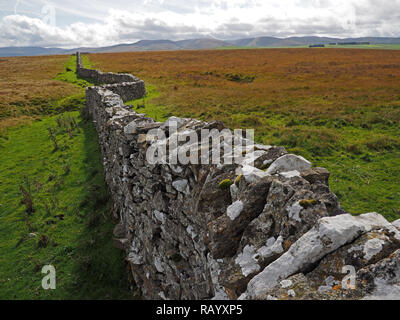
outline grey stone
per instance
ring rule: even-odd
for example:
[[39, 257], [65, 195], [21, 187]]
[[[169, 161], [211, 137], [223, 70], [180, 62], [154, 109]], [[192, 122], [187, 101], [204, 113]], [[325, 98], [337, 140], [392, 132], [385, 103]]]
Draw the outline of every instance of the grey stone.
[[160, 129], [165, 130], [170, 128], [174, 128], [179, 129], [185, 124], [186, 120], [184, 119], [173, 116], [174, 117], [170, 117], [164, 124], [160, 126]]
[[244, 178], [247, 182], [252, 183], [256, 182], [261, 179], [267, 177], [271, 175], [261, 170], [251, 166], [245, 165], [240, 171]]
[[303, 158], [303, 157], [291, 154], [287, 154], [279, 158], [270, 166], [266, 172], [268, 174], [273, 175], [278, 173], [294, 171], [296, 170], [300, 172], [306, 170], [311, 169], [312, 165], [310, 162]]
[[400, 219], [395, 221], [392, 223], [397, 229], [400, 229]]
[[235, 220], [240, 215], [243, 210], [243, 202], [239, 200], [235, 202], [232, 205], [227, 208], [227, 213], [228, 217], [232, 220]]
[[190, 194], [190, 189], [189, 185], [188, 180], [184, 179], [180, 179], [173, 182], [172, 185], [178, 192], [181, 192], [185, 194]]
[[248, 298], [260, 296], [270, 289], [280, 280], [284, 279], [293, 274], [300, 272], [326, 255], [336, 250], [342, 246], [352, 241], [362, 234], [371, 230], [384, 228], [392, 232], [396, 233], [396, 238], [400, 239], [400, 233], [398, 230], [394, 231], [394, 227], [389, 224], [383, 217], [375, 213], [371, 213], [355, 217], [350, 215], [344, 215], [333, 217], [324, 218], [320, 220], [316, 226], [302, 237], [292, 246], [288, 252], [272, 263], [259, 274], [250, 281], [246, 293], [243, 294], [241, 298]]

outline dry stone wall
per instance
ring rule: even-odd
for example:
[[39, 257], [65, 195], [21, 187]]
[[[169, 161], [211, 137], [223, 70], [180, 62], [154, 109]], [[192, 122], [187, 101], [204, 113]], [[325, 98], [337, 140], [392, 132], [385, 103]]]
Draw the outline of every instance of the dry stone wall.
[[76, 55], [77, 61], [77, 72], [78, 76], [85, 79], [89, 79], [96, 84], [107, 84], [105, 87], [109, 90], [121, 96], [121, 98], [125, 101], [133, 100], [141, 97], [146, 94], [144, 81], [143, 81], [129, 74], [104, 73], [100, 71], [84, 68], [82, 65], [81, 56], [78, 51]]
[[[351, 299], [400, 297], [400, 222], [390, 223], [377, 213], [370, 213], [356, 217], [344, 212], [329, 187], [329, 172], [322, 168], [315, 168], [304, 158], [290, 154], [283, 147], [259, 145], [246, 149], [247, 138], [240, 138], [245, 150], [242, 161], [236, 164], [222, 165], [150, 163], [147, 156], [150, 149], [168, 143], [193, 131], [200, 136], [202, 129], [221, 131], [226, 129], [221, 122], [204, 122], [193, 119], [173, 118], [161, 123], [129, 109], [124, 102], [130, 94], [120, 95], [118, 89], [113, 90], [108, 85], [86, 88], [86, 104], [98, 133], [106, 180], [112, 194], [114, 216], [119, 221], [114, 230], [115, 245], [124, 250], [133, 276], [144, 297], [150, 299]], [[167, 154], [187, 152], [183, 142], [178, 142]], [[142, 82], [134, 80], [139, 89], [131, 95], [143, 94]], [[164, 139], [156, 139], [152, 133], [156, 130], [165, 134]], [[342, 281], [348, 271], [354, 271], [348, 281]], [[171, 134], [172, 124], [177, 124], [177, 131]]]

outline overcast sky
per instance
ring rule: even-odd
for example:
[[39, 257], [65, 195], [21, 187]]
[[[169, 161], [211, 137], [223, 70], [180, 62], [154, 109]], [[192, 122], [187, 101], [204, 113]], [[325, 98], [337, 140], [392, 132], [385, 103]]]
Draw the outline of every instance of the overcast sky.
[[52, 0], [0, 0], [0, 46], [54, 46], [70, 48], [80, 46], [101, 46], [133, 42], [143, 39], [167, 39], [176, 40], [206, 37], [226, 40], [259, 36], [275, 36], [279, 37], [312, 35], [341, 37], [376, 36], [400, 37], [400, 0], [195, 0]]

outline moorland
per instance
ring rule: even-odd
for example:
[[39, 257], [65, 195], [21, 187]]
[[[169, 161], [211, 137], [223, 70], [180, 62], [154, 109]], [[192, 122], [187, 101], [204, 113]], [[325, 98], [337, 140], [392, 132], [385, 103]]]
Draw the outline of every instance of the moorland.
[[[331, 188], [338, 196], [345, 210], [354, 214], [376, 211], [392, 221], [400, 217], [400, 128], [400, 52], [394, 50], [300, 49], [217, 50], [91, 54], [83, 56], [83, 65], [106, 71], [131, 73], [146, 81], [148, 94], [145, 98], [128, 102], [135, 110], [161, 121], [173, 115], [204, 120], [221, 120], [230, 128], [254, 128], [257, 142], [284, 146], [291, 152], [302, 155], [318, 166], [326, 167], [331, 173]], [[99, 298], [122, 299], [135, 297], [129, 292], [126, 269], [121, 252], [112, 246], [113, 219], [111, 215], [109, 195], [105, 186], [96, 134], [92, 124], [82, 111], [85, 103], [84, 88], [91, 84], [75, 75], [75, 56], [62, 56], [0, 58], [0, 299], [30, 299]], [[57, 264], [57, 290], [53, 292], [41, 290], [41, 265]]]
[[164, 120], [172, 115], [196, 118], [203, 120], [222, 120], [229, 128], [252, 128], [256, 130], [256, 140], [261, 143], [285, 146], [290, 151], [310, 159], [314, 165], [325, 167], [331, 172], [331, 187], [338, 196], [345, 210], [354, 214], [376, 211], [384, 215], [390, 220], [400, 217], [400, 187], [397, 182], [400, 177], [400, 52], [392, 50], [324, 49], [258, 49], [254, 50], [192, 51], [96, 54], [89, 55], [89, 59], [96, 68], [106, 71], [129, 72], [146, 81], [149, 91], [148, 97], [131, 103], [138, 111], [147, 113], [158, 120]]

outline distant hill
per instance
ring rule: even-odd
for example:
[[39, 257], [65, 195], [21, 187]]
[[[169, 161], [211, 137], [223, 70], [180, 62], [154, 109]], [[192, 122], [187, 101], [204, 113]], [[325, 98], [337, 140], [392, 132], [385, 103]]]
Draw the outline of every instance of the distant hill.
[[227, 42], [225, 41], [214, 39], [190, 39], [192, 40], [187, 40], [179, 41], [175, 42], [180, 46], [181, 49], [190, 50], [209, 49], [213, 49], [221, 47], [232, 46], [232, 43]]
[[150, 51], [163, 50], [161, 51], [170, 50], [179, 50], [180, 48], [174, 41], [168, 40], [142, 40], [135, 43], [131, 44], [118, 45], [109, 47], [99, 48], [95, 48], [88, 51], [91, 52], [119, 52], [140, 51]]
[[233, 44], [218, 40], [212, 39], [192, 39], [188, 40], [177, 41], [165, 40], [142, 40], [132, 44], [124, 44], [107, 47], [95, 48], [79, 48], [70, 51], [74, 52], [78, 50], [84, 52], [96, 53], [119, 52], [146, 51], [158, 51], [181, 50], [191, 50], [210, 49], [214, 49], [220, 47], [228, 46], [232, 46]]
[[400, 38], [374, 37], [353, 38], [339, 39], [341, 38], [320, 37], [310, 36], [308, 37], [291, 37], [287, 38], [265, 37], [246, 38], [242, 39], [226, 41], [208, 38], [183, 40], [179, 41], [163, 40], [142, 40], [135, 43], [127, 44], [120, 44], [112, 46], [94, 48], [92, 47], [84, 47], [72, 49], [51, 48], [37, 47], [6, 47], [0, 48], [0, 57], [19, 56], [31, 56], [61, 54], [70, 54], [77, 51], [93, 53], [106, 53], [121, 52], [144, 51], [158, 51], [214, 49], [222, 47], [247, 47], [252, 48], [285, 47], [306, 46], [320, 44], [326, 44], [342, 42], [368, 42], [372, 44], [400, 44]]
[[0, 49], [0, 57], [19, 56], [31, 56], [44, 55], [63, 54], [68, 52], [69, 51], [64, 49], [58, 48], [54, 48], [32, 47], [3, 47], [1, 48]]

